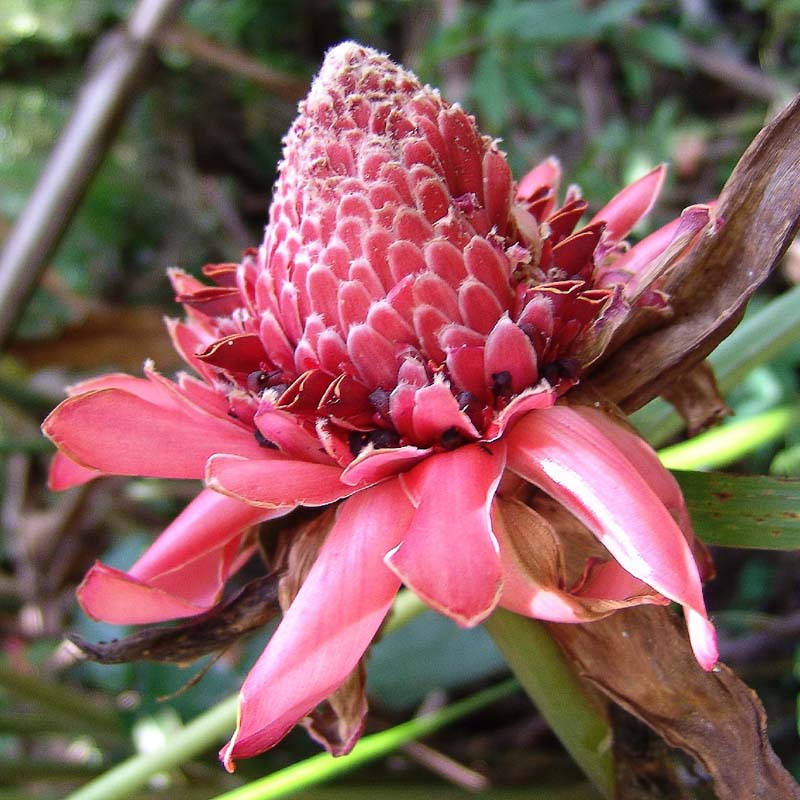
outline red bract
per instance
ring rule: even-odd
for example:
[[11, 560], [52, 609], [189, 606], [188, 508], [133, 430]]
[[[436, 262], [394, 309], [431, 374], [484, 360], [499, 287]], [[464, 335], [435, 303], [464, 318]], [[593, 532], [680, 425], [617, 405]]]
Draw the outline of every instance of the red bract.
[[[682, 603], [695, 655], [706, 670], [717, 661], [715, 634], [705, 612], [691, 526], [680, 490], [649, 447], [604, 408], [569, 405], [570, 392], [632, 307], [667, 308], [657, 280], [710, 220], [708, 207], [692, 207], [677, 221], [630, 250], [622, 239], [651, 207], [664, 179], [661, 166], [618, 194], [585, 226], [575, 229], [588, 206], [573, 186], [559, 202], [560, 165], [552, 158], [534, 169], [515, 187], [505, 157], [467, 114], [381, 54], [348, 42], [330, 52], [288, 135], [264, 243], [238, 263], [205, 267], [212, 287], [178, 271], [170, 276], [188, 319], [169, 323], [176, 348], [200, 377], [161, 378], [147, 365], [144, 380], [115, 374], [79, 385], [45, 422], [44, 431], [59, 446], [50, 481], [59, 489], [105, 474], [205, 479], [206, 487], [127, 574], [96, 564], [78, 591], [89, 615], [116, 623], [146, 623], [198, 614], [216, 603], [226, 581], [250, 554], [249, 527], [302, 506], [339, 504], [315, 561], [276, 632], [242, 687], [239, 728], [223, 753], [226, 765], [270, 747], [346, 680], [375, 636], [402, 583], [462, 626], [477, 625], [498, 605], [526, 615], [559, 622], [585, 622], [638, 603]], [[597, 539], [555, 528], [525, 500], [536, 486], [571, 512]], [[358, 724], [335, 750], [345, 752], [359, 735]]]

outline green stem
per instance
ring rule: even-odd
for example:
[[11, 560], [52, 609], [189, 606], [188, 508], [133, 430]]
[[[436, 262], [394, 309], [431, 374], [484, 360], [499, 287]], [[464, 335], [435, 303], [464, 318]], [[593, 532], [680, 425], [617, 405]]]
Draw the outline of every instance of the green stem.
[[45, 681], [38, 677], [17, 672], [5, 665], [0, 664], [0, 685], [17, 698], [23, 698], [46, 710], [48, 714], [66, 722], [73, 730], [77, 727], [90, 733], [102, 732], [117, 737], [121, 736], [122, 728], [120, 720], [114, 712], [98, 706], [93, 700], [83, 693]]
[[516, 691], [520, 685], [514, 680], [509, 680], [460, 701], [382, 732], [363, 737], [348, 756], [334, 758], [325, 752], [234, 790], [217, 796], [214, 800], [278, 800], [308, 787], [322, 782], [389, 754], [403, 745], [421, 738]]
[[661, 450], [658, 455], [666, 468], [685, 470], [712, 469], [726, 466], [751, 453], [763, 445], [784, 435], [789, 429], [800, 421], [800, 406], [786, 406], [773, 409], [746, 419], [724, 425], [686, 441]]
[[168, 745], [158, 752], [137, 755], [123, 762], [69, 795], [65, 800], [126, 800], [147, 783], [154, 774], [177, 767], [229, 736], [236, 723], [238, 696], [231, 696], [195, 719], [170, 737]]
[[595, 703], [588, 697], [580, 680], [542, 623], [498, 608], [484, 624], [524, 689], [561, 742], [597, 788], [606, 798], [614, 795], [613, 770], [611, 756], [611, 731], [607, 721]]

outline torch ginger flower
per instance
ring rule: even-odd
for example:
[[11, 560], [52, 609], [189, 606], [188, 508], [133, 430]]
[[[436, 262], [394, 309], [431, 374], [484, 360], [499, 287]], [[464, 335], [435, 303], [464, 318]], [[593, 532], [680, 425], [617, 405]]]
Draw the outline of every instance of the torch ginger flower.
[[[632, 604], [676, 602], [682, 604], [695, 657], [705, 670], [714, 666], [718, 651], [701, 592], [702, 549], [695, 543], [681, 491], [649, 446], [602, 407], [570, 404], [570, 391], [605, 349], [618, 322], [636, 307], [663, 313], [669, 301], [658, 289], [658, 278], [709, 221], [708, 207], [689, 208], [679, 220], [629, 250], [623, 239], [654, 202], [665, 176], [660, 166], [618, 194], [583, 227], [574, 230], [588, 206], [574, 187], [558, 202], [560, 167], [553, 158], [536, 167], [515, 186], [504, 156], [466, 113], [381, 54], [348, 42], [330, 51], [289, 133], [263, 244], [238, 263], [207, 266], [211, 287], [177, 270], [170, 276], [188, 318], [168, 323], [175, 347], [199, 376], [168, 381], [146, 365], [144, 379], [115, 374], [84, 382], [48, 417], [43, 429], [59, 448], [50, 473], [54, 488], [67, 488], [102, 474], [204, 479], [206, 487], [127, 573], [96, 563], [78, 590], [80, 602], [90, 616], [116, 623], [148, 623], [200, 614], [215, 605], [227, 580], [252, 553], [248, 529], [297, 508], [337, 505], [327, 518], [324, 541], [284, 618], [242, 687], [238, 730], [222, 754], [226, 765], [269, 748], [345, 682], [374, 638], [402, 584], [462, 626], [478, 625], [499, 605], [520, 614], [558, 622], [587, 622]], [[522, 499], [536, 487], [566, 509], [597, 537], [576, 544]], [[360, 732], [360, 718], [336, 751], [350, 748]]]

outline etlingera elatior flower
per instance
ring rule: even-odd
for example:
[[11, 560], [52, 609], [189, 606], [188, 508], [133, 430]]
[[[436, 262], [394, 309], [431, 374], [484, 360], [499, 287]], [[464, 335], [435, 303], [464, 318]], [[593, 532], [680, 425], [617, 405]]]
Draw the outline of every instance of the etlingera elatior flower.
[[[697, 661], [709, 670], [718, 658], [714, 631], [707, 617], [700, 584], [709, 564], [694, 537], [681, 492], [652, 450], [603, 401], [576, 403], [572, 392], [589, 366], [603, 358], [614, 332], [632, 309], [669, 310], [658, 280], [709, 222], [709, 209], [700, 205], [630, 249], [623, 239], [653, 204], [664, 179], [661, 166], [622, 191], [577, 231], [588, 205], [574, 186], [559, 200], [560, 164], [550, 158], [514, 184], [504, 154], [476, 129], [474, 119], [381, 54], [348, 42], [330, 51], [288, 135], [263, 245], [245, 253], [241, 263], [205, 266], [211, 286], [177, 270], [170, 275], [187, 319], [167, 323], [175, 346], [197, 377], [181, 374], [174, 383], [145, 365], [145, 378], [114, 374], [82, 382], [48, 418], [43, 429], [58, 447], [50, 484], [63, 489], [103, 474], [203, 479], [205, 487], [127, 573], [96, 563], [77, 592], [88, 615], [115, 623], [149, 623], [198, 615], [216, 604], [227, 581], [254, 552], [253, 525], [290, 514], [298, 506], [321, 508], [319, 549], [269, 643], [243, 684], [238, 729], [223, 753], [226, 765], [269, 748], [341, 686], [359, 665], [402, 584], [463, 627], [479, 624], [499, 605], [522, 615], [580, 624], [638, 603], [681, 603]], [[537, 498], [570, 512], [573, 525], [555, 526]], [[360, 733], [360, 719], [336, 749], [346, 752]]]

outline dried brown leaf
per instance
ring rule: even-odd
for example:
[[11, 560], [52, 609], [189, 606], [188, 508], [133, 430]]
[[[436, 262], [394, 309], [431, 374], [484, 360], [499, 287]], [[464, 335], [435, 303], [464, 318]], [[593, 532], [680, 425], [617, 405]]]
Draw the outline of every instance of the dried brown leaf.
[[766, 736], [766, 717], [760, 700], [728, 667], [721, 665], [706, 673], [697, 665], [680, 621], [668, 609], [647, 606], [634, 608], [590, 624], [580, 625], [549, 625], [551, 630], [581, 674], [616, 703], [654, 729], [671, 746], [681, 748], [697, 759], [713, 779], [719, 800], [800, 799], [800, 788], [781, 765]]
[[689, 435], [692, 436], [720, 421], [731, 413], [720, 394], [712, 368], [708, 362], [704, 361], [681, 376], [662, 393], [663, 397], [672, 404], [686, 421]]
[[138, 660], [149, 660], [185, 664], [209, 653], [219, 651], [250, 631], [263, 626], [278, 613], [278, 584], [276, 576], [266, 576], [252, 581], [242, 588], [238, 594], [201, 615], [179, 625], [149, 627], [122, 639], [109, 642], [91, 643], [76, 635], [70, 635], [70, 640], [90, 659], [107, 665]]
[[94, 307], [78, 322], [67, 326], [56, 339], [29, 341], [15, 341], [8, 350], [30, 369], [57, 366], [78, 370], [96, 370], [100, 364], [137, 372], [147, 358], [152, 358], [162, 372], [169, 372], [181, 365], [164, 325], [161, 311], [152, 307]]
[[722, 191], [716, 211], [725, 223], [714, 234], [704, 236], [667, 276], [662, 287], [669, 297], [673, 314], [668, 324], [655, 331], [644, 333], [626, 342], [591, 373], [593, 387], [629, 412], [639, 408], [704, 359], [738, 325], [748, 299], [769, 274], [791, 243], [800, 223], [800, 100], [799, 95], [790, 106], [761, 131], [740, 160]]
[[647, 726], [615, 704], [610, 705], [609, 716], [613, 732], [613, 748], [615, 800], [690, 800], [688, 789], [681, 784], [669, 755], [667, 744]]
[[366, 673], [363, 657], [358, 665], [350, 674], [344, 683], [302, 721], [311, 736], [335, 756], [345, 755], [350, 752], [360, 736], [364, 726], [364, 721], [368, 708], [368, 704], [365, 690], [366, 682]]

